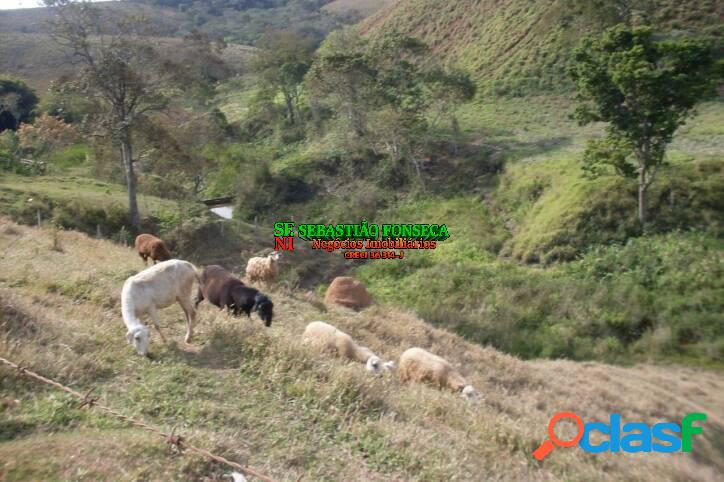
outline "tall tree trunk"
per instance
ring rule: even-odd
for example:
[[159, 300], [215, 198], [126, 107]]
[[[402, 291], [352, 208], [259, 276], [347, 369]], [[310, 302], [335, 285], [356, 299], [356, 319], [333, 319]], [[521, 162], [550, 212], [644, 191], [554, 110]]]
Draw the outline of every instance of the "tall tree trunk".
[[132, 159], [132, 149], [131, 134], [129, 129], [126, 127], [121, 130], [120, 139], [122, 158], [126, 174], [129, 205], [129, 216], [131, 224], [137, 231], [140, 231], [140, 216], [137, 202], [136, 185], [136, 181]]
[[646, 223], [648, 219], [647, 202], [647, 194], [648, 186], [647, 175], [646, 177], [647, 172], [646, 168], [642, 166], [639, 171], [638, 201], [638, 208], [639, 220], [642, 225]]
[[291, 93], [285, 89], [283, 92], [287, 109], [289, 119], [291, 124], [294, 125], [295, 123], [294, 102]]

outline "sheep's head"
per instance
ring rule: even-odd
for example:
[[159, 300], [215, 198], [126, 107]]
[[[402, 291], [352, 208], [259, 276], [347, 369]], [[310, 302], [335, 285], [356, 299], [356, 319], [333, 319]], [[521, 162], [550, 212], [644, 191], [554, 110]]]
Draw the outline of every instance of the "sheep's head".
[[470, 400], [474, 400], [478, 399], [479, 395], [477, 391], [470, 385], [466, 385], [461, 391], [461, 395], [466, 398]]
[[272, 322], [273, 314], [273, 304], [271, 300], [266, 296], [260, 293], [255, 296], [254, 304], [251, 311], [253, 312], [257, 312], [259, 316], [264, 323], [266, 327], [270, 327]]
[[380, 358], [376, 356], [371, 356], [367, 361], [366, 365], [366, 369], [374, 375], [381, 375], [383, 371], [383, 366], [382, 362]]
[[148, 355], [149, 343], [150, 339], [148, 327], [142, 326], [129, 331], [127, 334], [127, 339], [129, 343], [134, 347], [139, 355], [146, 356]]
[[275, 261], [277, 261], [282, 258], [281, 257], [282, 255], [280, 251], [273, 251], [269, 256], [269, 258]]

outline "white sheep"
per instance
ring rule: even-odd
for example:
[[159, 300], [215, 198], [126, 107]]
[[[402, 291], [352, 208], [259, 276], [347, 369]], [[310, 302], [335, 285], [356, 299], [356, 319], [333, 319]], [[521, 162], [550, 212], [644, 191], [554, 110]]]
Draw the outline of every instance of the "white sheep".
[[200, 273], [195, 266], [187, 261], [172, 259], [154, 265], [127, 279], [123, 286], [121, 297], [122, 316], [127, 328], [127, 339], [140, 355], [147, 356], [149, 345], [149, 331], [140, 318], [144, 314], [150, 315], [161, 338], [165, 342], [165, 338], [160, 329], [160, 322], [157, 310], [167, 307], [176, 302], [180, 304], [186, 316], [187, 324], [186, 343], [190, 342], [192, 336], [196, 313], [191, 298], [194, 281], [200, 279]]
[[308, 324], [303, 335], [303, 342], [317, 347], [323, 351], [331, 351], [344, 358], [366, 364], [366, 369], [374, 375], [379, 375], [385, 370], [389, 370], [395, 367], [393, 362], [382, 363], [381, 359], [372, 352], [369, 348], [357, 345], [349, 335], [339, 330], [333, 326], [321, 321], [315, 321]]
[[469, 399], [477, 398], [477, 393], [472, 386], [467, 383], [460, 373], [456, 371], [448, 361], [421, 348], [416, 347], [406, 350], [399, 358], [399, 377], [404, 383], [409, 381], [430, 383], [441, 389], [448, 389], [460, 393]]
[[281, 257], [281, 253], [279, 251], [275, 251], [265, 257], [253, 257], [248, 260], [246, 268], [246, 278], [249, 283], [261, 282], [267, 284], [272, 283], [278, 274], [278, 262]]

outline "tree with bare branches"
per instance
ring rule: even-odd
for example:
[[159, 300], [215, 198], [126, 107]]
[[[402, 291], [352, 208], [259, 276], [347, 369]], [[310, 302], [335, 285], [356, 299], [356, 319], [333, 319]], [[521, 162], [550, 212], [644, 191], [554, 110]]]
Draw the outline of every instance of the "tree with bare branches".
[[62, 46], [71, 50], [79, 66], [75, 86], [87, 95], [98, 99], [103, 108], [99, 125], [120, 150], [127, 183], [130, 223], [136, 230], [140, 229], [140, 219], [136, 191], [136, 179], [133, 162], [133, 128], [145, 115], [162, 109], [168, 104], [164, 89], [172, 72], [161, 59], [149, 39], [150, 32], [143, 18], [128, 15], [106, 14], [87, 1], [57, 0], [45, 0], [45, 5], [53, 11], [51, 23], [53, 37]]

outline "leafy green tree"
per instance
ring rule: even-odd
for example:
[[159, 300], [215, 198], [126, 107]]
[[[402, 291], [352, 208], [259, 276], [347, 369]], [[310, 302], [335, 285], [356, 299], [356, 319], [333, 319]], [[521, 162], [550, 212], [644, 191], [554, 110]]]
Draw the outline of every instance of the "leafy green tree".
[[645, 27], [631, 29], [624, 26], [617, 26], [606, 31], [603, 35], [586, 37], [575, 51], [571, 75], [577, 85], [579, 105], [574, 114], [581, 124], [600, 121], [607, 123], [605, 140], [591, 141], [583, 157], [586, 169], [595, 174], [601, 172], [601, 166], [610, 165], [622, 176], [638, 178], [638, 215], [642, 225], [648, 221], [647, 193], [665, 159], [666, 149], [678, 127], [682, 125], [700, 100], [713, 93], [717, 82], [721, 77], [721, 64], [715, 64], [709, 42], [693, 39], [656, 41], [653, 31]]
[[314, 51], [314, 43], [311, 39], [290, 31], [276, 31], [270, 30], [265, 33], [258, 43], [259, 50], [252, 67], [259, 77], [259, 83], [262, 87], [274, 89], [274, 91], [282, 94], [286, 108], [286, 116], [289, 123], [294, 125], [302, 121], [299, 114], [300, 94], [303, 80], [312, 63], [312, 55]]
[[377, 70], [367, 55], [368, 42], [350, 29], [331, 33], [319, 49], [318, 55], [305, 81], [311, 96], [310, 100], [313, 114], [325, 107], [331, 111], [334, 117], [345, 125], [345, 129], [360, 138], [366, 135], [368, 130], [367, 113], [380, 103], [376, 84]]
[[22, 122], [31, 122], [33, 111], [38, 103], [38, 99], [34, 92], [23, 81], [6, 78], [0, 78], [0, 132], [7, 129], [16, 130]]
[[345, 134], [352, 133], [364, 148], [371, 147], [376, 155], [384, 155], [393, 162], [402, 161], [413, 168], [419, 180], [422, 180], [423, 165], [432, 127], [442, 118], [450, 115], [459, 104], [472, 98], [476, 87], [466, 74], [459, 72], [450, 72], [429, 61], [426, 55], [428, 47], [417, 39], [396, 33], [390, 33], [369, 39], [363, 38], [352, 28], [344, 31], [332, 33], [320, 48], [306, 81], [313, 105], [325, 105], [332, 113], [332, 124], [343, 125]]
[[167, 86], [172, 69], [162, 69], [169, 66], [163, 62], [147, 37], [146, 23], [142, 19], [120, 16], [112, 18], [102, 15], [100, 10], [87, 1], [55, 0], [44, 0], [47, 6], [53, 8], [54, 18], [51, 23], [54, 38], [63, 46], [71, 50], [82, 67], [78, 72], [77, 87], [87, 95], [94, 97], [103, 108], [101, 123], [109, 137], [120, 147], [122, 161], [126, 175], [130, 222], [135, 229], [140, 229], [140, 216], [137, 201], [134, 166], [132, 130], [143, 117], [154, 111], [162, 110], [167, 104], [167, 99], [163, 92], [163, 87]]

